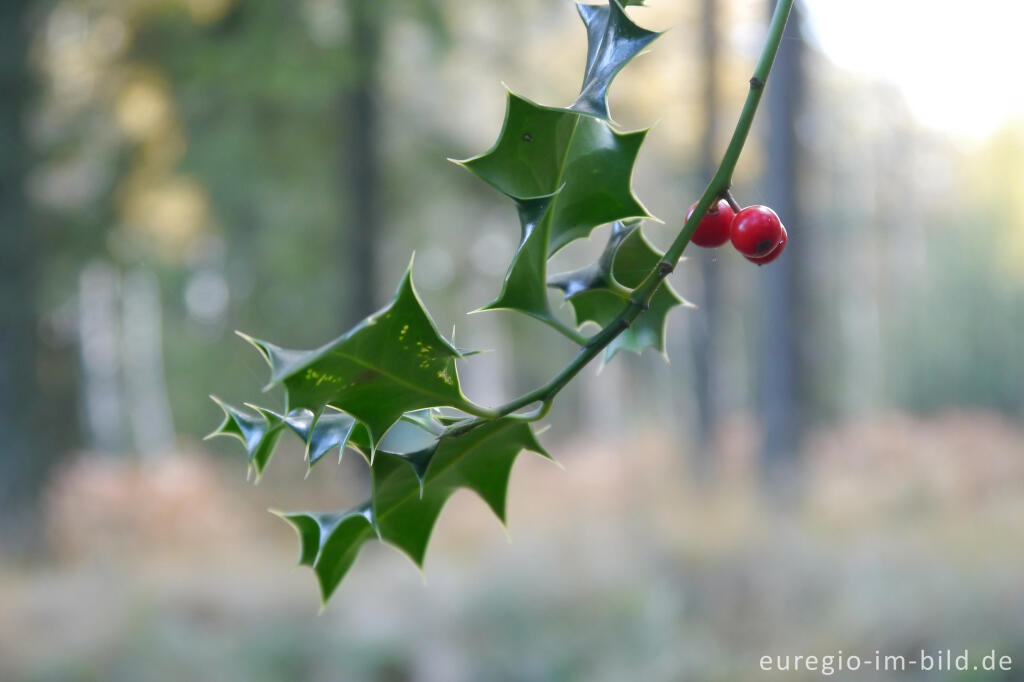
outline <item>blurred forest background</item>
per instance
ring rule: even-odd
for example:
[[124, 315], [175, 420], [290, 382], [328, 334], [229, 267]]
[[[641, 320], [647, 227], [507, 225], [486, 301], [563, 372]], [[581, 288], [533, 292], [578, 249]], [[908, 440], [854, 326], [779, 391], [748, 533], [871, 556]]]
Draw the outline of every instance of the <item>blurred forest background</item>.
[[[1024, 663], [1024, 103], [982, 88], [1016, 81], [1012, 44], [998, 33], [1024, 17], [997, 2], [967, 18], [918, 0], [861, 3], [845, 12], [826, 0], [799, 2], [736, 181], [740, 203], [773, 205], [790, 231], [788, 252], [772, 267], [754, 268], [733, 252], [690, 249], [673, 282], [696, 307], [670, 317], [668, 356], [619, 357], [599, 374], [588, 369], [556, 404], [544, 442], [569, 471], [523, 458], [510, 492], [510, 545], [478, 500], [459, 493], [438, 524], [424, 587], [415, 569], [387, 548], [369, 548], [320, 618], [312, 575], [291, 568], [294, 537], [265, 507], [337, 509], [362, 500], [366, 479], [354, 457], [304, 477], [300, 451], [282, 449], [258, 489], [244, 483], [244, 460], [234, 443], [200, 442], [220, 419], [209, 392], [239, 404], [266, 382], [266, 366], [233, 329], [291, 347], [316, 347], [388, 300], [413, 250], [417, 285], [441, 330], [456, 328], [460, 346], [493, 349], [461, 367], [465, 391], [480, 403], [495, 404], [542, 382], [573, 355], [569, 344], [541, 324], [500, 313], [464, 316], [496, 294], [519, 233], [511, 205], [446, 159], [486, 150], [501, 126], [503, 83], [535, 101], [561, 106], [573, 101], [585, 59], [585, 34], [568, 0], [493, 2], [419, 0], [5, 0], [0, 9], [0, 680], [611, 680], [746, 679], [763, 653], [910, 652], [925, 648], [996, 648]], [[771, 6], [763, 0], [654, 0], [629, 12], [643, 26], [670, 30], [621, 74], [610, 95], [613, 115], [626, 130], [654, 125], [637, 165], [636, 194], [665, 224], [647, 222], [645, 234], [664, 247], [714, 170], [740, 108]], [[554, 271], [585, 263], [601, 249], [608, 227], [559, 255]], [[935, 63], [929, 20], [965, 45], [956, 62]]]

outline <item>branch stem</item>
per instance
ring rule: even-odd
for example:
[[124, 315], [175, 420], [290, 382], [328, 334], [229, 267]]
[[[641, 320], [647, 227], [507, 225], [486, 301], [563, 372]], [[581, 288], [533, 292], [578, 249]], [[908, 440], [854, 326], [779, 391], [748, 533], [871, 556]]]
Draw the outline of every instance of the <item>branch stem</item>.
[[[717, 170], [698, 201], [696, 206], [660, 261], [631, 293], [627, 304], [616, 318], [583, 344], [577, 356], [546, 384], [493, 410], [496, 417], [506, 416], [534, 403], [541, 403], [535, 412], [515, 416], [531, 421], [542, 418], [547, 412], [555, 396], [641, 314], [648, 308], [651, 299], [668, 275], [673, 271], [701, 221], [712, 204], [729, 193], [735, 168], [746, 142], [769, 75], [780, 45], [794, 0], [778, 0], [769, 25], [767, 37], [752, 77], [746, 99], [729, 143]], [[488, 417], [478, 416], [450, 426], [445, 435], [455, 436], [468, 432], [488, 420]]]

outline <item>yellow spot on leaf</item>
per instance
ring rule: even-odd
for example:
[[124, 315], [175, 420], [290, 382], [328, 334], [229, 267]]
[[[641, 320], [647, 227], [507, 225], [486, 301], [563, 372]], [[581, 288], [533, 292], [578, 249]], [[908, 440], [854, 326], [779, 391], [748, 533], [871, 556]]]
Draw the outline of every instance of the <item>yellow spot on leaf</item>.
[[304, 380], [308, 382], [313, 382], [317, 387], [325, 383], [338, 384], [345, 382], [343, 378], [338, 376], [319, 372], [311, 368], [308, 368], [304, 376]]

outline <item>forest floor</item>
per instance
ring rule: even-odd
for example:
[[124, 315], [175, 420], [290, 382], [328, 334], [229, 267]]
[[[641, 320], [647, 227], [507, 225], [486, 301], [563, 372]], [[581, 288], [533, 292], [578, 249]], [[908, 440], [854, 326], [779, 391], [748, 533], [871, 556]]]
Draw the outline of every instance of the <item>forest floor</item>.
[[[301, 458], [282, 451], [256, 489], [239, 477], [240, 462], [191, 453], [145, 466], [89, 456], [67, 468], [48, 496], [47, 531], [52, 552], [45, 560], [0, 562], [0, 681], [269, 681], [273, 680], [366, 682], [750, 680], [762, 674], [757, 665], [762, 655], [895, 654], [916, 657], [922, 649], [1004, 653], [1024, 667], [1024, 427], [989, 414], [952, 412], [923, 419], [895, 414], [866, 418], [815, 434], [809, 439], [797, 503], [764, 495], [754, 464], [752, 431], [738, 419], [725, 430], [713, 481], [699, 485], [688, 475], [680, 445], [652, 435], [551, 444], [564, 470], [538, 457], [522, 456], [512, 477], [508, 535], [480, 501], [464, 491], [452, 498], [436, 529], [423, 574], [390, 547], [369, 545], [322, 615], [312, 573], [293, 564], [297, 545], [289, 528], [264, 510], [268, 507], [330, 509], [356, 502], [364, 481], [354, 456], [335, 469], [321, 464], [303, 484]], [[931, 674], [929, 680], [1020, 679], [979, 674]], [[864, 675], [864, 680], [920, 679], [896, 673]], [[808, 672], [783, 679], [819, 679], [822, 674]]]

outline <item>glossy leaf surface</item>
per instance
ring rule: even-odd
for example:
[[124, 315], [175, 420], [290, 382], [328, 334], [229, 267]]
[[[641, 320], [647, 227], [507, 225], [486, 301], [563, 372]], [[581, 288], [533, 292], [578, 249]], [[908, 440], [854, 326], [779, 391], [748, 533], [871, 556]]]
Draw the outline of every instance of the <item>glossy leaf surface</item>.
[[350, 511], [333, 513], [279, 513], [294, 526], [300, 538], [300, 564], [311, 566], [317, 574], [323, 600], [327, 600], [351, 565], [363, 544], [374, 536], [402, 550], [421, 568], [433, 528], [446, 501], [458, 489], [464, 487], [475, 491], [504, 523], [507, 489], [512, 466], [520, 451], [529, 450], [547, 457], [528, 424], [514, 419], [505, 418], [488, 422], [479, 428], [457, 437], [444, 436], [425, 448], [405, 455], [379, 450], [371, 470], [372, 498], [367, 504]]
[[311, 467], [332, 450], [338, 448], [339, 458], [346, 445], [368, 458], [372, 448], [368, 432], [364, 426], [353, 417], [333, 408], [327, 408], [318, 416], [307, 410], [295, 410], [281, 420], [306, 444], [306, 460]]
[[273, 453], [281, 433], [283, 421], [271, 412], [254, 408], [256, 415], [226, 403], [214, 396], [210, 396], [224, 412], [224, 417], [221, 423], [207, 438], [222, 436], [232, 437], [242, 442], [246, 450], [250, 471], [255, 472], [257, 481], [261, 476]]
[[[570, 108], [605, 119], [609, 118], [607, 92], [611, 82], [621, 69], [660, 34], [639, 27], [627, 16], [617, 0], [612, 0], [606, 5], [577, 4], [578, 10], [587, 30], [588, 40], [588, 53], [583, 83], [579, 97]], [[631, 2], [627, 0], [623, 5], [639, 5], [643, 2]]]
[[[589, 321], [602, 327], [614, 320], [628, 301], [629, 293], [660, 260], [661, 254], [644, 237], [638, 223], [626, 224], [619, 222], [614, 225], [607, 245], [598, 262], [585, 268], [553, 277], [550, 284], [564, 292], [574, 311], [578, 325]], [[666, 319], [671, 309], [686, 302], [666, 283], [655, 294], [650, 303], [650, 308], [638, 317], [631, 327], [623, 332], [607, 347], [604, 360], [609, 362], [620, 349], [640, 353], [646, 348], [652, 348], [664, 354]]]
[[436, 406], [451, 406], [470, 411], [477, 409], [461, 393], [454, 361], [462, 354], [441, 336], [422, 304], [412, 284], [411, 268], [406, 273], [392, 302], [343, 336], [316, 350], [300, 351], [284, 349], [263, 341], [249, 339], [263, 354], [271, 368], [271, 383], [284, 385], [289, 409], [307, 409], [316, 414], [329, 405], [350, 414], [364, 425], [372, 447], [404, 412]]
[[368, 504], [359, 508], [342, 512], [329, 512], [325, 513], [303, 512], [294, 513], [274, 512], [293, 526], [298, 534], [300, 542], [299, 564], [311, 567], [316, 576], [324, 604], [340, 583], [354, 562], [364, 543], [374, 535], [372, 512]]
[[516, 200], [521, 226], [521, 240], [505, 279], [499, 296], [492, 302], [482, 308], [482, 310], [513, 309], [542, 320], [555, 319], [547, 298], [547, 287], [544, 283], [546, 275], [548, 238], [550, 226], [548, 218], [554, 194], [531, 199]]
[[630, 184], [635, 159], [647, 131], [619, 133], [603, 121], [568, 110], [542, 106], [509, 92], [504, 126], [495, 145], [483, 154], [460, 163], [486, 182], [513, 199], [520, 200], [553, 195], [551, 211], [548, 256], [574, 240], [587, 236], [594, 227], [620, 219], [648, 216], [647, 211], [633, 194]]
[[647, 131], [620, 134], [603, 121], [571, 111], [540, 106], [509, 92], [504, 128], [492, 149], [482, 155], [462, 162], [466, 168], [516, 202], [520, 214], [521, 240], [505, 279], [501, 295], [486, 309], [509, 308], [543, 319], [552, 316], [544, 293], [548, 258], [571, 241], [588, 236], [595, 227], [616, 220], [649, 215], [633, 194], [630, 182], [635, 159]]

